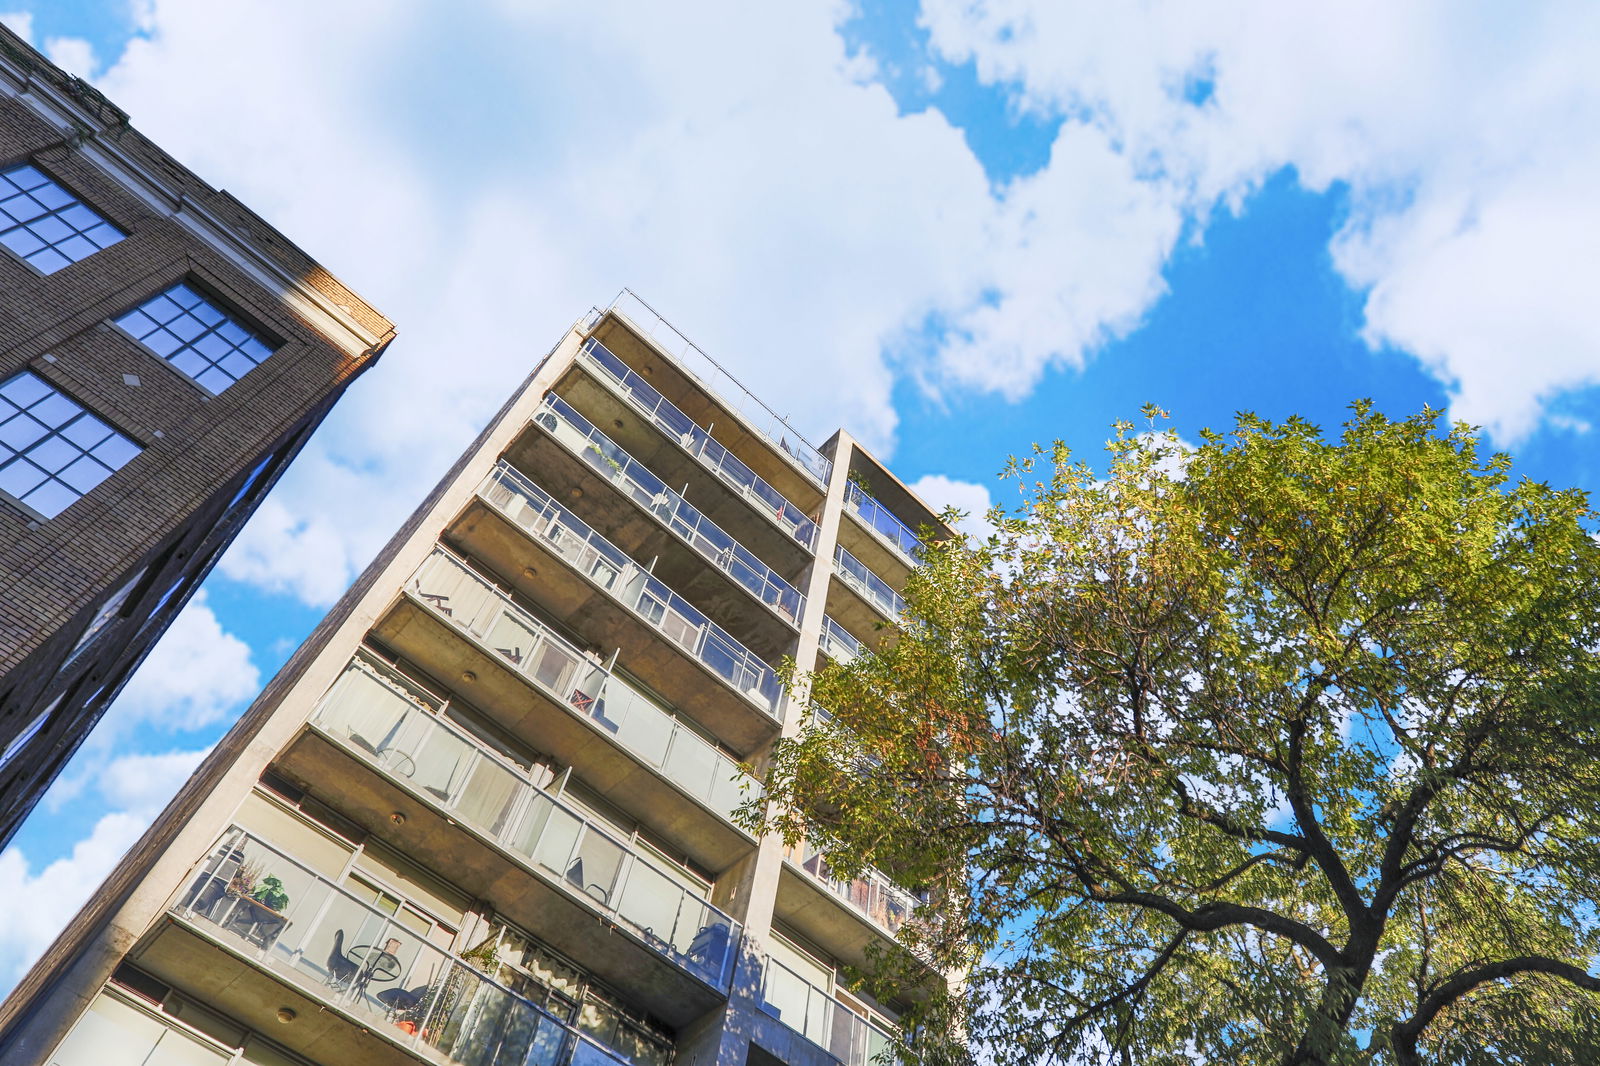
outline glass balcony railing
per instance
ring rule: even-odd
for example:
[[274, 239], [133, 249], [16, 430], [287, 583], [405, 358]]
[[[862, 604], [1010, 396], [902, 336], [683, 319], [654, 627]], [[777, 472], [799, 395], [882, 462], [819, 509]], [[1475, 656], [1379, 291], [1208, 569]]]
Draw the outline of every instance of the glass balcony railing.
[[[644, 508], [656, 515], [672, 532], [792, 625], [803, 610], [804, 596], [746, 548], [704, 516], [665, 483], [598, 430], [592, 424], [557, 395], [550, 394], [536, 420], [557, 439]], [[497, 472], [504, 470], [512, 481], [527, 482], [527, 478], [502, 460]]]
[[832, 463], [748, 389], [631, 291], [624, 289], [610, 308], [629, 320], [636, 329], [672, 355], [686, 368], [708, 382], [729, 384], [749, 402], [739, 405], [739, 411], [768, 438], [794, 459], [819, 486], [826, 487], [831, 473]]
[[677, 442], [736, 490], [747, 496], [761, 509], [768, 513], [802, 545], [811, 549], [816, 539], [816, 525], [805, 512], [758, 475], [600, 343], [590, 338], [580, 351], [581, 356], [615, 382], [636, 409], [645, 415], [667, 436]]
[[170, 911], [216, 941], [255, 960], [312, 1000], [344, 1011], [370, 1030], [402, 1044], [424, 1060], [466, 1066], [628, 1066], [628, 1060], [426, 940], [396, 918], [241, 828], [230, 828], [170, 904]]
[[858, 640], [830, 617], [825, 615], [821, 626], [820, 649], [835, 662], [842, 665], [850, 662], [862, 654], [863, 646]]
[[[536, 675], [529, 675], [554, 703], [601, 726], [625, 749], [690, 795], [731, 821], [733, 813], [746, 797], [760, 797], [763, 791], [758, 781], [740, 769], [738, 763], [615, 675], [611, 675], [534, 621], [541, 645], [530, 649], [527, 662], [567, 663], [571, 666], [543, 671], [543, 677], [568, 681], [558, 688]], [[360, 698], [379, 704], [421, 706], [439, 714], [445, 707], [392, 672], [359, 657], [347, 667], [338, 684], [365, 690]]]
[[891, 619], [899, 619], [905, 610], [905, 602], [899, 593], [874, 573], [841, 545], [836, 545], [834, 560], [835, 570], [846, 583]]
[[765, 960], [762, 987], [762, 1009], [828, 1052], [845, 1066], [887, 1066], [894, 1061], [889, 1052], [893, 1039], [886, 1029], [849, 1007], [784, 964], [769, 956]]
[[912, 565], [918, 565], [924, 548], [922, 541], [902, 522], [873, 497], [862, 489], [854, 482], [848, 482], [845, 493], [845, 505], [867, 525], [880, 534]]
[[440, 811], [577, 894], [587, 897], [594, 907], [635, 931], [645, 942], [676, 965], [723, 992], [728, 989], [740, 925], [636, 853], [632, 846], [533, 784], [524, 771], [489, 750], [469, 734], [408, 700], [393, 698], [379, 678], [359, 671], [345, 674], [324, 699], [312, 719], [313, 726]]
[[822, 854], [813, 848], [809, 841], [802, 841], [799, 846], [785, 849], [785, 856], [806, 872], [815, 881], [891, 937], [895, 937], [912, 915], [919, 902], [916, 896], [895, 884], [879, 871], [869, 868], [854, 880], [845, 880], [834, 875]]
[[540, 543], [642, 618], [645, 622], [706, 667], [768, 715], [776, 717], [782, 685], [773, 669], [745, 646], [526, 478], [498, 478], [491, 475], [480, 488], [480, 496]]

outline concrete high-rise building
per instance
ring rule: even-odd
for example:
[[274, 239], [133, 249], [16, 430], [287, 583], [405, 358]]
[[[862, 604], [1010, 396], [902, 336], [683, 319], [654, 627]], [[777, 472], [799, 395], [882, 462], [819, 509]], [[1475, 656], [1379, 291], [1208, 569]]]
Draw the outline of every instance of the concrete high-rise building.
[[8, 30], [0, 28], [0, 711], [0, 843], [2, 847], [283, 470], [352, 380], [370, 366], [393, 335], [391, 324], [230, 195], [207, 185], [129, 126], [127, 116], [86, 83], [60, 71]]
[[784, 690], [775, 667], [846, 659], [885, 638], [921, 548], [915, 529], [940, 527], [929, 509], [843, 430], [816, 449], [630, 292], [584, 317], [547, 356], [280, 673], [0, 1011], [0, 1061], [74, 1066], [249, 1063], [258, 1066], [504, 1066], [584, 1064], [864, 1066], [883, 1050], [908, 997], [879, 1002], [851, 991], [842, 975], [894, 939], [918, 898], [879, 873], [844, 882], [811, 850], [747, 834], [730, 815], [758, 787], [740, 765], [759, 767], [775, 741], [802, 728], [805, 702]]

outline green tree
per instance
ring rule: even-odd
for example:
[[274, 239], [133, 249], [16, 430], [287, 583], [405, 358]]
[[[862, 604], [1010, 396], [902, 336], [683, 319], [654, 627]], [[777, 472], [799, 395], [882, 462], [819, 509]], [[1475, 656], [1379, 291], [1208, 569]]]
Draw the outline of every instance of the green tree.
[[922, 965], [971, 967], [965, 990], [921, 1007], [923, 1062], [957, 1062], [980, 1049], [995, 1063], [1516, 1064], [1600, 1062], [1600, 833], [1600, 552], [1586, 495], [1510, 478], [1506, 455], [1482, 456], [1470, 426], [1441, 427], [1434, 411], [1396, 422], [1358, 403], [1336, 442], [1302, 419], [1273, 423], [1247, 415], [1189, 452], [1165, 435], [1118, 425], [1104, 478], [1057, 446], [1009, 466], [1021, 502], [990, 513], [998, 531], [988, 542], [935, 546], [907, 589], [908, 616], [881, 653], [795, 681], [832, 714], [774, 752], [767, 825], [815, 840], [843, 874], [871, 862], [905, 883], [935, 888], [934, 910], [877, 969], [882, 980], [900, 982]]

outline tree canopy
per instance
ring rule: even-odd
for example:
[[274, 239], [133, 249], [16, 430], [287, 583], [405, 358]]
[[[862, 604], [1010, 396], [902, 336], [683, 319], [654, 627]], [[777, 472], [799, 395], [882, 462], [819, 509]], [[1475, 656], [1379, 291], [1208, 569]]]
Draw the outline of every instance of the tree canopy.
[[968, 981], [918, 1009], [922, 1062], [1194, 1064], [1537, 1064], [1600, 1060], [1600, 549], [1586, 495], [1512, 477], [1509, 457], [1481, 454], [1477, 434], [1430, 411], [1397, 422], [1358, 402], [1336, 440], [1300, 418], [1276, 424], [1247, 414], [1190, 450], [1169, 434], [1118, 424], [1104, 473], [1074, 460], [1059, 443], [1007, 467], [1020, 500], [991, 512], [991, 539], [933, 545], [906, 589], [907, 613], [874, 654], [794, 680], [828, 714], [776, 749], [768, 774], [768, 826], [812, 839], [843, 875], [871, 863], [933, 899], [878, 975], [899, 982], [922, 966], [968, 969]]

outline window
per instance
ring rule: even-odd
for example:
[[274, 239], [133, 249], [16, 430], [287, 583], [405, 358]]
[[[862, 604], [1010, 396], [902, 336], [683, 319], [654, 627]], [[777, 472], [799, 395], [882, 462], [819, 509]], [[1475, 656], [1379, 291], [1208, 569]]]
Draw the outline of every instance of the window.
[[273, 348], [186, 283], [179, 283], [116, 319], [115, 323], [155, 354], [171, 363], [213, 394], [221, 393], [273, 353]]
[[10, 764], [16, 757], [42, 730], [52, 714], [65, 698], [65, 693], [59, 695], [24, 728], [6, 747], [0, 755], [0, 770]]
[[140, 453], [142, 449], [31, 372], [24, 371], [0, 383], [0, 488], [46, 518], [54, 517]]
[[140, 570], [109, 598], [102, 606], [85, 630], [65, 660], [65, 664], [71, 664], [83, 653], [114, 619], [136, 587], [148, 571], [148, 566]]
[[82, 259], [123, 239], [126, 235], [31, 165], [21, 165], [0, 173], [0, 243], [46, 275]]

